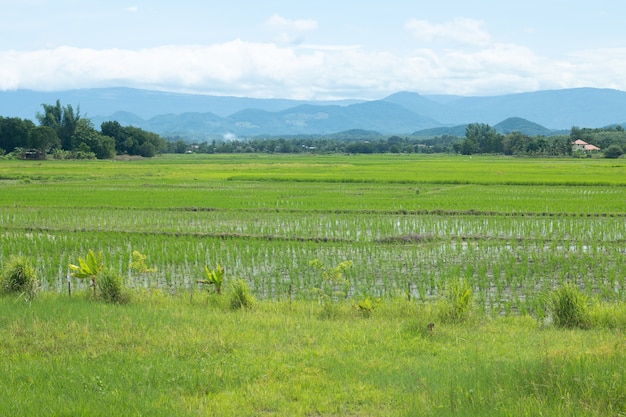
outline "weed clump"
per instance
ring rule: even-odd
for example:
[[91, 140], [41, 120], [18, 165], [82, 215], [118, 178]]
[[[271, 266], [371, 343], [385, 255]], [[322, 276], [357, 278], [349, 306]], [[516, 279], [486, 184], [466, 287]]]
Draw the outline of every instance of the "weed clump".
[[579, 328], [584, 329], [589, 327], [590, 323], [590, 319], [587, 298], [574, 284], [566, 284], [550, 294], [549, 307], [554, 325], [563, 328]]
[[242, 308], [250, 308], [254, 305], [255, 301], [254, 297], [250, 293], [248, 285], [244, 280], [240, 279], [236, 279], [231, 281], [229, 285], [229, 296], [230, 306], [231, 310], [238, 310]]
[[105, 269], [100, 275], [98, 282], [98, 295], [101, 300], [107, 303], [114, 303], [121, 304], [129, 302], [129, 296], [124, 290], [122, 277], [111, 270]]
[[450, 285], [439, 304], [439, 309], [438, 313], [440, 321], [444, 323], [459, 323], [466, 322], [469, 318], [472, 309], [473, 295], [472, 291], [467, 283], [455, 282]]
[[36, 277], [35, 271], [28, 259], [24, 257], [12, 256], [8, 261], [3, 269], [0, 279], [0, 292], [7, 294], [24, 294], [29, 300], [35, 297], [38, 286], [38, 281]]

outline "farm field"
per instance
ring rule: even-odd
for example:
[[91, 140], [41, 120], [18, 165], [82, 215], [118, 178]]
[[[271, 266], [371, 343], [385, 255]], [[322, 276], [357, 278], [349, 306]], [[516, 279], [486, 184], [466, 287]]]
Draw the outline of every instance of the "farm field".
[[[401, 292], [423, 301], [433, 298], [452, 281], [462, 280], [470, 285], [481, 309], [490, 314], [527, 313], [544, 317], [540, 297], [563, 281], [576, 283], [588, 295], [610, 301], [624, 301], [626, 274], [624, 245], [626, 238], [626, 166], [622, 160], [526, 159], [408, 156], [331, 156], [185, 155], [135, 161], [95, 162], [48, 161], [44, 162], [0, 161], [0, 231], [2, 238], [0, 265], [11, 253], [32, 256], [45, 290], [63, 292], [69, 284], [79, 288], [83, 283], [70, 278], [68, 266], [90, 249], [103, 252], [106, 266], [123, 274], [129, 287], [166, 288], [172, 292], [191, 291], [206, 266], [224, 265], [227, 276], [248, 280], [254, 294], [261, 299], [315, 299], [312, 289], [320, 286], [320, 271], [308, 265], [314, 258], [331, 267], [349, 259], [354, 265], [347, 273], [349, 297], [391, 297]], [[133, 249], [147, 255], [149, 264], [158, 271], [134, 277], [128, 267]]]
[[[42, 285], [39, 297], [27, 302], [24, 297], [0, 296], [0, 415], [269, 416], [432, 416], [473, 415], [626, 416], [626, 293], [626, 161], [405, 155], [347, 156], [333, 155], [168, 155], [153, 159], [104, 161], [0, 161], [0, 271], [13, 254], [30, 258]], [[104, 266], [120, 274], [132, 294], [130, 304], [112, 305], [90, 300], [88, 283], [71, 276], [69, 266], [92, 249], [103, 254]], [[593, 328], [563, 330], [554, 326], [547, 306], [551, 292], [567, 283], [574, 284], [592, 303]], [[197, 282], [219, 264], [225, 267], [225, 281], [243, 278], [257, 302], [251, 310], [231, 311], [226, 301]], [[470, 289], [473, 303], [466, 319], [443, 321], [441, 300], [461, 284]], [[348, 261], [352, 263], [330, 305], [320, 302], [323, 272]], [[129, 267], [134, 250], [144, 253], [153, 272], [137, 273]]]

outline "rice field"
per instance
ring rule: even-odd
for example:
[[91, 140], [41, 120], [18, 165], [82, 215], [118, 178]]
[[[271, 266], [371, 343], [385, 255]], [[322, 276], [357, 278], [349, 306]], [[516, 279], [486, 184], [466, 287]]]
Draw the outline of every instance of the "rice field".
[[[25, 255], [33, 260], [45, 291], [64, 292], [86, 285], [69, 276], [68, 263], [74, 263], [90, 249], [103, 252], [106, 266], [121, 273], [129, 287], [165, 288], [174, 293], [199, 291], [195, 280], [202, 278], [204, 266], [225, 265], [227, 280], [237, 277], [248, 281], [255, 296], [270, 299], [314, 299], [321, 279], [319, 271], [308, 264], [314, 258], [329, 266], [351, 259], [349, 297], [394, 297], [399, 295], [425, 301], [435, 298], [451, 283], [461, 280], [472, 286], [478, 307], [492, 315], [529, 313], [542, 318], [545, 294], [561, 282], [574, 282], [589, 295], [608, 301], [626, 301], [626, 164], [621, 160], [537, 160], [478, 157], [406, 155], [339, 156], [184, 155], [134, 161], [0, 161], [0, 267], [10, 255]], [[136, 276], [128, 267], [134, 249], [145, 254], [156, 272]]]

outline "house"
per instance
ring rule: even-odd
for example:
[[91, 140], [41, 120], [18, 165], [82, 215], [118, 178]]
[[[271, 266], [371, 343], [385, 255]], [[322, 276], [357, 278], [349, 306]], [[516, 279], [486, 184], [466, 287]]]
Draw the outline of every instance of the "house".
[[584, 141], [579, 139], [579, 140], [574, 141], [572, 144], [572, 149], [574, 152], [580, 150], [587, 152], [599, 151], [602, 150], [594, 145], [590, 144], [589, 144]]

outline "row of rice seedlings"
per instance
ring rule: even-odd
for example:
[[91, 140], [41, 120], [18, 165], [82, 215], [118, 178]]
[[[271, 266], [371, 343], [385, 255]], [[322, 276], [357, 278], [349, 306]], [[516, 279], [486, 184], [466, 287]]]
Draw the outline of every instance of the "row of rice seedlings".
[[156, 233], [218, 235], [231, 235], [312, 240], [341, 240], [359, 242], [367, 242], [395, 238], [399, 239], [419, 235], [444, 239], [458, 237], [512, 239], [546, 239], [549, 243], [570, 240], [587, 242], [602, 241], [621, 241], [626, 239], [622, 218], [596, 217], [582, 219], [573, 216], [553, 218], [549, 217], [459, 216], [437, 215], [399, 215], [391, 213], [331, 213], [255, 211], [250, 213], [237, 211], [217, 211], [193, 212], [170, 210], [131, 210], [71, 208], [62, 210], [38, 208], [26, 209], [2, 209], [0, 216], [4, 223], [13, 229], [24, 228], [32, 230], [64, 230], [117, 231]]
[[310, 259], [321, 259], [326, 265], [334, 265], [349, 258], [355, 265], [349, 275], [353, 292], [366, 292], [378, 296], [386, 296], [409, 290], [415, 298], [431, 298], [437, 295], [446, 281], [460, 278], [470, 283], [477, 295], [491, 310], [500, 311], [508, 303], [514, 303], [517, 310], [532, 309], [534, 298], [566, 280], [577, 282], [590, 293], [610, 300], [624, 297], [626, 269], [621, 245], [587, 245], [575, 243], [551, 249], [531, 241], [453, 240], [416, 244], [326, 243], [253, 239], [220, 239], [189, 236], [146, 235], [121, 233], [28, 233], [4, 232], [2, 254], [5, 258], [11, 254], [36, 255], [38, 270], [51, 290], [65, 290], [67, 278], [67, 265], [90, 248], [103, 251], [109, 267], [126, 271], [132, 250], [137, 249], [149, 255], [149, 261], [159, 269], [154, 275], [139, 277], [128, 276], [130, 285], [152, 285], [179, 288], [188, 288], [201, 273], [203, 266], [219, 263], [227, 266], [229, 276], [247, 278], [261, 297], [293, 297], [310, 298], [312, 288], [319, 284], [319, 273], [308, 266]]
[[[186, 178], [164, 179], [160, 173], [147, 172], [143, 183], [125, 173], [119, 177], [86, 181], [15, 184], [6, 187], [6, 192], [0, 195], [0, 206], [9, 207], [16, 205], [22, 206], [63, 207], [73, 206], [77, 203], [84, 207], [109, 207], [114, 203], [116, 207], [158, 208], [187, 207], [230, 209], [267, 209], [330, 210], [338, 208], [349, 210], [422, 210], [490, 211], [505, 213], [539, 213], [549, 215], [558, 215], [564, 213], [583, 213], [606, 214], [624, 213], [623, 202], [626, 196], [626, 188], [619, 186], [603, 186], [583, 187], [556, 185], [533, 186], [517, 185], [444, 184], [352, 183], [348, 177], [345, 182], [241, 181], [226, 181], [218, 179], [196, 180], [189, 174]], [[80, 200], [74, 200], [71, 196], [80, 196]]]

